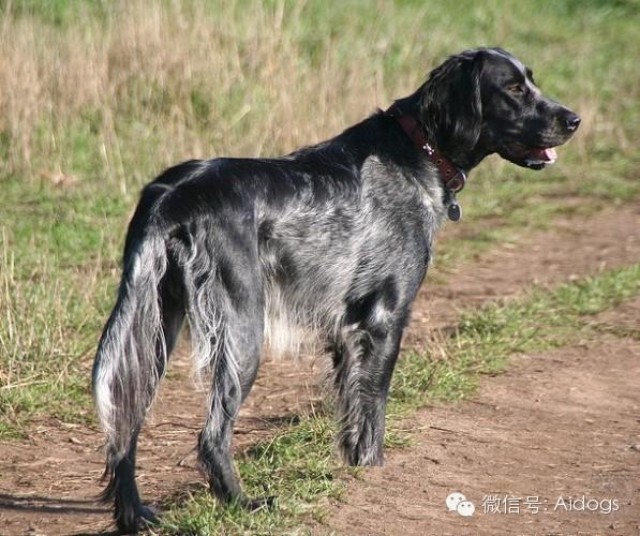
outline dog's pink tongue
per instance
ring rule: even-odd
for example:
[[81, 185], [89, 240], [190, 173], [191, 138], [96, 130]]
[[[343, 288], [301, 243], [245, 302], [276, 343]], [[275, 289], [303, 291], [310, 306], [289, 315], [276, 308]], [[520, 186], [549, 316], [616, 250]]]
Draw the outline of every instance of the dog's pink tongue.
[[535, 151], [537, 157], [544, 162], [553, 163], [557, 160], [557, 154], [555, 148], [548, 148], [546, 149], [539, 149]]

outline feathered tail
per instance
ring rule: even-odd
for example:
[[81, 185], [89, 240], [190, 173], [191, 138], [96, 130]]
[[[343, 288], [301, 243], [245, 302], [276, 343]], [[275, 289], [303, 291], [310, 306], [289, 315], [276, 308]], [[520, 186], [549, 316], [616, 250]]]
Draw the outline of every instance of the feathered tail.
[[[120, 285], [118, 299], [102, 334], [93, 368], [93, 392], [99, 420], [107, 436], [107, 468], [104, 476], [113, 476], [114, 467], [126, 454], [142, 423], [166, 364], [167, 354], [162, 322], [161, 282], [167, 270], [168, 261], [165, 242], [158, 232], [154, 233], [153, 228], [128, 245], [125, 255], [122, 280]], [[111, 494], [108, 487], [104, 495]]]

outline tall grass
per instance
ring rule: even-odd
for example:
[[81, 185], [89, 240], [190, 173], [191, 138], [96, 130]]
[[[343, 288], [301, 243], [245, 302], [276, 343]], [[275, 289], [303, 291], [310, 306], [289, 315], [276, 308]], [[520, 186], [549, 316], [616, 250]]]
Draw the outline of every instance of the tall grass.
[[[315, 141], [336, 131], [389, 99], [381, 77], [385, 42], [373, 43], [377, 54], [371, 54], [370, 41], [346, 41], [334, 33], [358, 22], [358, 12], [346, 3], [336, 26], [316, 33], [315, 21], [325, 21], [319, 6], [302, 2], [252, 2], [233, 0], [229, 2], [117, 2], [105, 5], [101, 16], [96, 16], [87, 5], [77, 13], [58, 16], [67, 23], [52, 24], [30, 15], [29, 10], [14, 13], [9, 3], [5, 9], [1, 38], [0, 78], [3, 140], [8, 171], [48, 177], [71, 176], [89, 180], [104, 179], [124, 192], [167, 164], [192, 156], [204, 157], [216, 154], [259, 154], [289, 151], [303, 140]], [[426, 65], [405, 74], [420, 77]], [[383, 9], [391, 16], [393, 6]]]
[[[448, 55], [478, 45], [500, 45], [526, 60], [546, 92], [576, 109], [583, 118], [582, 126], [553, 169], [536, 174], [491, 158], [476, 171], [461, 198], [471, 227], [488, 215], [515, 229], [546, 221], [565, 207], [557, 198], [580, 197], [582, 203], [621, 202], [639, 198], [637, 172], [640, 156], [635, 145], [640, 136], [639, 0], [460, 0], [455, 3], [432, 0], [227, 0], [0, 0], [0, 439], [21, 434], [35, 417], [52, 416], [67, 420], [90, 419], [88, 378], [93, 350], [114, 296], [123, 231], [139, 188], [164, 167], [187, 158], [223, 155], [273, 155], [324, 139], [417, 87], [428, 71]], [[461, 364], [468, 368], [500, 349], [503, 357], [527, 342], [519, 334], [526, 316], [536, 319], [539, 309], [517, 312], [508, 308], [467, 319], [461, 334], [470, 340], [459, 360], [442, 357], [427, 366], [422, 355], [409, 354], [397, 374], [392, 412], [401, 413], [428, 388], [444, 398], [460, 396], [471, 379], [453, 372]], [[276, 464], [262, 462], [277, 453], [282, 489], [292, 486], [295, 499], [280, 509], [291, 523], [293, 503], [304, 509], [315, 495], [339, 493], [325, 421], [305, 421], [291, 438], [288, 432], [274, 439], [272, 449], [255, 450], [242, 460], [245, 482], [260, 484]], [[263, 513], [263, 521], [213, 509], [209, 498], [199, 498], [168, 519], [168, 530], [205, 534], [220, 526], [253, 532], [254, 522], [262, 528], [282, 525], [281, 514]], [[591, 293], [583, 301], [587, 309], [602, 298]], [[313, 456], [306, 450], [307, 440], [322, 446]], [[619, 292], [604, 285], [604, 296], [619, 296]]]
[[14, 426], [21, 418], [39, 414], [56, 401], [71, 415], [85, 411], [77, 396], [86, 397], [91, 353], [113, 296], [119, 252], [126, 221], [139, 187], [167, 165], [192, 157], [280, 154], [325, 138], [415, 89], [428, 71], [449, 54], [477, 45], [501, 45], [528, 61], [547, 92], [577, 109], [584, 119], [577, 138], [561, 151], [561, 161], [554, 169], [537, 175], [493, 159], [479, 168], [461, 199], [470, 218], [510, 215], [515, 225], [529, 225], [534, 213], [543, 221], [557, 208], [547, 196], [578, 195], [592, 199], [625, 200], [639, 194], [640, 184], [635, 178], [639, 158], [634, 142], [640, 135], [640, 67], [637, 61], [640, 17], [637, 0], [459, 1], [455, 6], [437, 1], [210, 0], [0, 0], [0, 314], [0, 418]]
[[595, 151], [632, 151], [638, 116], [637, 68], [629, 18], [635, 18], [632, 2], [476, 2], [464, 0], [454, 8], [440, 2], [371, 2], [360, 0], [331, 3], [318, 0], [147, 1], [54, 0], [37, 2], [3, 1], [0, 36], [0, 128], [4, 171], [36, 179], [104, 181], [126, 193], [164, 166], [187, 157], [226, 154], [274, 154], [290, 150], [301, 144], [320, 140], [415, 88], [427, 70], [449, 53], [480, 44], [501, 44], [523, 56], [539, 73], [539, 78], [560, 98], [576, 106], [585, 119], [575, 147], [585, 159]]

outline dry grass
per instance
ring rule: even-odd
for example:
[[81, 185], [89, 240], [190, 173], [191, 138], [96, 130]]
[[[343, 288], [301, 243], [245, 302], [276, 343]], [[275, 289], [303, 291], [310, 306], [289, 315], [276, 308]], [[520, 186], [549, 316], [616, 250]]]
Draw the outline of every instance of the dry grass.
[[[18, 0], [4, 4], [0, 34], [0, 123], [4, 171], [63, 183], [97, 177], [127, 193], [133, 183], [137, 187], [164, 166], [186, 158], [228, 154], [237, 155], [276, 154], [328, 137], [381, 106], [414, 89], [426, 71], [446, 55], [471, 45], [518, 42], [528, 29], [527, 15], [538, 8], [517, 7], [519, 14], [508, 18], [499, 6], [461, 5], [461, 24], [469, 24], [464, 39], [446, 29], [452, 24], [447, 6], [351, 1], [339, 7], [316, 1], [294, 0], [209, 2], [192, 0], [154, 2], [142, 0], [106, 2], [98, 1], [51, 0], [48, 4], [60, 12], [55, 24], [38, 15], [47, 9]], [[515, 51], [543, 69], [541, 79], [547, 83], [557, 68], [559, 75], [548, 84], [561, 99], [571, 101], [585, 118], [574, 148], [586, 160], [604, 136], [625, 151], [632, 149], [630, 129], [613, 119], [640, 96], [637, 85], [623, 83], [625, 100], [602, 101], [603, 85], [606, 74], [593, 69], [620, 70], [605, 58], [598, 60], [598, 34], [606, 34], [607, 17], [584, 17], [595, 38], [515, 45]], [[553, 8], [543, 6], [550, 28], [542, 32], [555, 35]], [[629, 61], [618, 77], [632, 81], [635, 68]], [[578, 89], [571, 83], [576, 77], [582, 80]], [[440, 18], [446, 25], [431, 25]]]
[[[449, 54], [478, 45], [501, 45], [531, 64], [545, 91], [575, 108], [584, 119], [580, 130], [553, 169], [537, 175], [492, 158], [475, 173], [462, 197], [469, 226], [486, 215], [512, 231], [540, 222], [546, 223], [564, 207], [553, 200], [563, 196], [607, 202], [638, 199], [637, 165], [640, 161], [634, 144], [640, 135], [640, 66], [638, 58], [640, 16], [636, 0], [489, 1], [385, 0], [112, 0], [0, 0], [0, 401], [0, 437], [14, 436], [27, 429], [31, 419], [44, 415], [77, 420], [90, 415], [89, 380], [92, 353], [113, 298], [118, 272], [117, 260], [127, 219], [139, 188], [164, 167], [187, 158], [232, 155], [282, 154], [304, 144], [322, 140], [417, 87], [426, 72]], [[444, 356], [432, 365], [442, 372], [437, 384], [419, 355], [396, 378], [409, 399], [429, 388], [453, 398], [466, 389], [465, 382], [446, 368], [457, 364]], [[196, 523], [201, 514], [205, 534], [223, 513], [206, 504], [202, 512], [188, 515], [186, 521]], [[469, 347], [495, 357], [500, 347], [494, 340], [476, 340]], [[320, 459], [316, 490], [302, 490], [304, 509], [309, 495], [327, 493]], [[456, 241], [456, 254], [479, 246], [474, 234]], [[315, 441], [317, 422], [297, 430]], [[517, 335], [522, 316], [504, 312]], [[312, 481], [294, 476], [285, 486]], [[279, 441], [275, 450], [286, 453], [291, 449]], [[312, 452], [303, 451], [307, 472]], [[225, 527], [239, 525], [233, 513]], [[501, 323], [490, 332], [500, 334]], [[304, 442], [296, 436], [290, 445]]]
[[0, 385], [11, 397], [0, 395], [0, 407], [28, 415], [51, 407], [43, 392], [15, 387], [50, 380], [60, 400], [69, 399], [68, 381], [79, 382], [88, 396], [87, 368], [118, 277], [117, 261], [126, 223], [139, 188], [164, 167], [190, 157], [279, 154], [324, 139], [417, 87], [426, 72], [447, 55], [472, 46], [500, 44], [531, 63], [546, 91], [577, 109], [584, 119], [581, 129], [552, 170], [536, 175], [492, 158], [480, 167], [464, 192], [465, 214], [472, 222], [489, 215], [517, 227], [548, 221], [555, 208], [551, 199], [567, 195], [619, 200], [630, 199], [640, 190], [633, 178], [639, 161], [633, 142], [640, 135], [640, 93], [637, 51], [640, 17], [633, 9], [605, 0], [530, 2], [482, 2], [460, 0], [455, 7], [433, 0], [421, 1], [227, 0], [0, 0], [0, 277], [0, 315]]
[[[158, 168], [187, 157], [217, 154], [264, 154], [291, 150], [303, 140], [319, 140], [372, 111], [376, 103], [383, 105], [390, 102], [380, 63], [371, 65], [364, 57], [375, 59], [361, 44], [349, 52], [354, 55], [348, 62], [332, 51], [332, 36], [326, 35], [312, 43], [296, 29], [305, 27], [302, 12], [307, 2], [251, 3], [251, 17], [246, 14], [247, 2], [235, 1], [210, 4], [203, 2], [116, 2], [103, 17], [93, 16], [87, 9], [76, 16], [78, 22], [62, 27], [44, 24], [35, 17], [17, 16], [6, 8], [0, 35], [0, 130], [8, 139], [6, 172], [48, 177], [69, 176], [79, 172], [74, 149], [74, 132], [87, 135], [95, 146], [87, 150], [101, 157], [99, 174], [125, 190], [135, 169]], [[393, 81], [392, 95], [415, 84], [422, 68]], [[154, 153], [144, 158], [136, 155], [133, 145]]]

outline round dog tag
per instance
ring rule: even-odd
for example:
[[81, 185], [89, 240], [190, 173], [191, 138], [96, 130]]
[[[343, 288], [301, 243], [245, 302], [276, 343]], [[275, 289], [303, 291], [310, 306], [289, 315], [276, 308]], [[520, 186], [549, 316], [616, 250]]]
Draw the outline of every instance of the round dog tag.
[[448, 216], [451, 221], [456, 222], [460, 220], [461, 219], [462, 211], [460, 205], [455, 202], [448, 206]]

